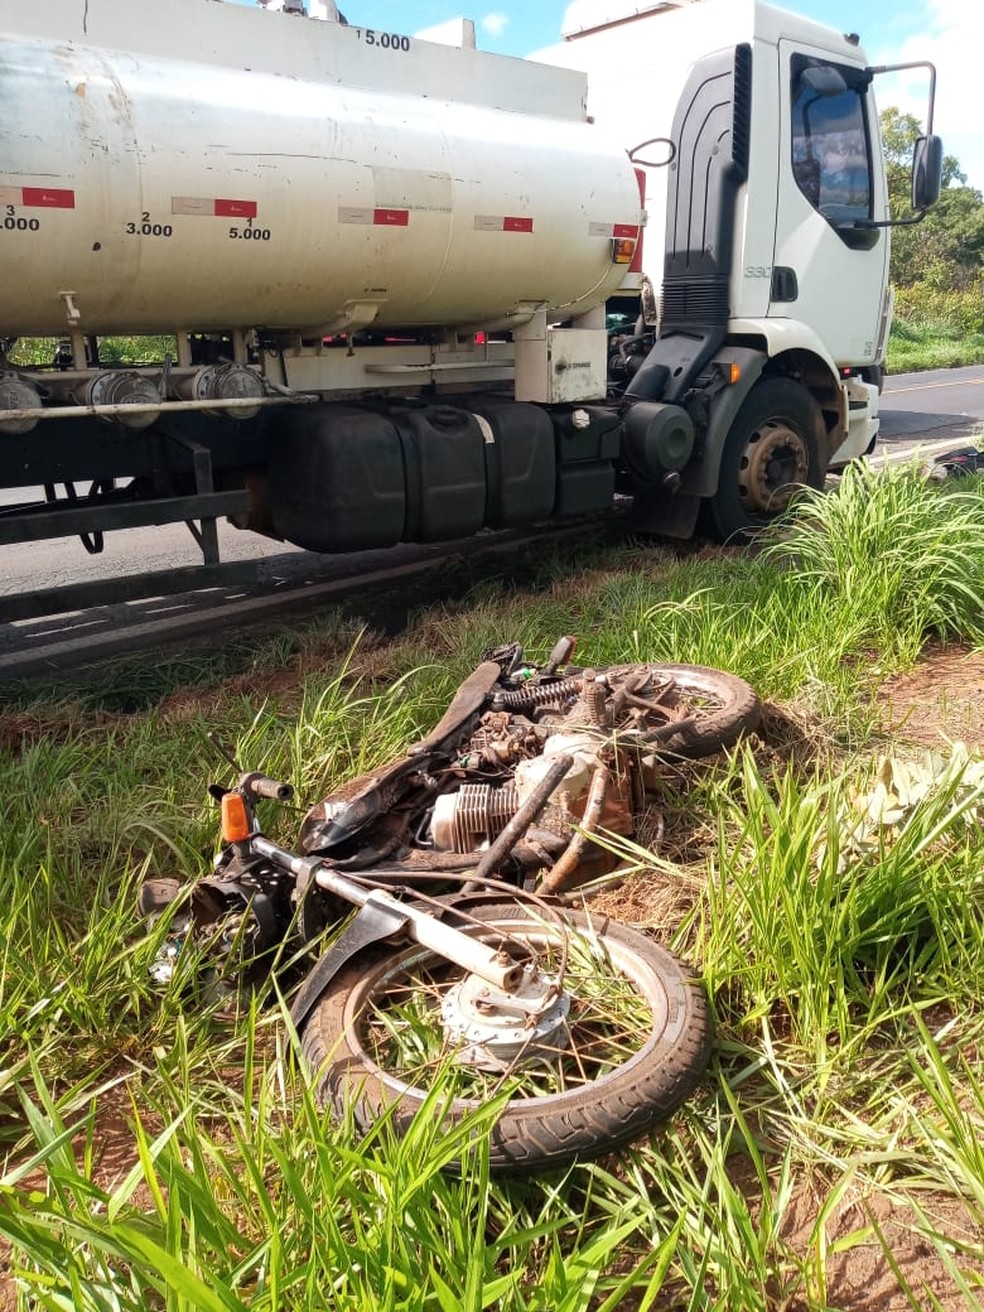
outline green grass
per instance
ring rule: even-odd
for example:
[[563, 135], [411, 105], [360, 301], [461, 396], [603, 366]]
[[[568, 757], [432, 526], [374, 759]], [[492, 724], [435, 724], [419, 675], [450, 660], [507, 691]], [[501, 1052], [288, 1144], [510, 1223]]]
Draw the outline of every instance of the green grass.
[[[168, 355], [172, 360], [176, 358], [176, 342], [173, 336], [130, 336], [100, 337], [99, 342], [100, 364], [107, 365], [118, 363], [135, 364], [161, 364]], [[16, 367], [47, 366], [53, 363], [58, 352], [60, 339], [56, 337], [19, 338], [8, 355], [9, 362]]]
[[[389, 640], [355, 617], [332, 614], [298, 631], [236, 642], [222, 655], [118, 665], [79, 686], [10, 688], [2, 721], [0, 861], [0, 1225], [22, 1309], [451, 1309], [576, 1310], [850, 1308], [836, 1262], [874, 1252], [898, 1288], [892, 1307], [936, 1307], [904, 1242], [917, 1239], [968, 1309], [984, 1302], [984, 770], [964, 756], [926, 774], [925, 788], [889, 815], [870, 809], [881, 779], [874, 693], [879, 678], [914, 662], [926, 641], [983, 644], [984, 483], [932, 486], [899, 469], [882, 479], [851, 472], [835, 496], [811, 498], [766, 551], [695, 558], [637, 546], [557, 549], [523, 580], [463, 577], [455, 602], [418, 601], [405, 632]], [[674, 842], [657, 856], [625, 846], [636, 866], [622, 904], [695, 965], [707, 986], [717, 1024], [716, 1054], [701, 1090], [666, 1127], [620, 1156], [529, 1181], [490, 1180], [481, 1130], [497, 1115], [494, 1102], [453, 1134], [441, 1131], [442, 1084], [402, 1142], [385, 1117], [365, 1135], [324, 1115], [293, 1058], [283, 1001], [259, 998], [233, 1026], [189, 1002], [184, 976], [158, 995], [147, 974], [167, 924], [139, 934], [131, 906], [143, 875], [206, 871], [215, 841], [215, 810], [203, 800], [206, 781], [229, 776], [205, 738], [212, 728], [244, 764], [292, 781], [304, 803], [393, 754], [437, 719], [450, 692], [488, 645], [515, 637], [542, 658], [562, 631], [579, 634], [578, 659], [594, 664], [648, 657], [723, 666], [747, 678], [786, 715], [788, 732], [668, 779], [660, 803]], [[267, 813], [275, 835], [289, 840], [297, 812]], [[889, 1202], [903, 1231], [884, 1221]]]
[[891, 374], [968, 366], [984, 363], [984, 333], [966, 330], [948, 321], [912, 323], [897, 319], [893, 324], [888, 343], [886, 363], [887, 372]]

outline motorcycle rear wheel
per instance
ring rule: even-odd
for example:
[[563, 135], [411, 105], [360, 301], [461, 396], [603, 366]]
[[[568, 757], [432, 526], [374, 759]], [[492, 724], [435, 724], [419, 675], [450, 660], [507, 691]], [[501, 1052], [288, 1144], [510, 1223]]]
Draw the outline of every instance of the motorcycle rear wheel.
[[761, 703], [753, 688], [738, 676], [722, 670], [695, 665], [650, 663], [613, 666], [604, 671], [613, 682], [633, 672], [646, 669], [655, 683], [667, 683], [668, 691], [660, 700], [660, 705], [680, 718], [680, 730], [663, 741], [659, 752], [668, 756], [699, 758], [733, 746], [744, 733], [754, 731], [761, 719]]
[[302, 1032], [302, 1050], [316, 1080], [319, 1097], [338, 1112], [351, 1107], [356, 1124], [366, 1131], [391, 1106], [396, 1132], [405, 1134], [438, 1070], [449, 1071], [453, 1096], [445, 1108], [445, 1124], [455, 1124], [505, 1086], [511, 1095], [491, 1132], [490, 1163], [493, 1174], [520, 1173], [556, 1168], [610, 1151], [637, 1138], [669, 1115], [694, 1091], [709, 1058], [711, 1034], [705, 995], [681, 962], [645, 936], [604, 919], [564, 910], [563, 927], [523, 905], [504, 903], [476, 907], [471, 914], [481, 923], [466, 930], [483, 940], [500, 943], [514, 956], [531, 949], [547, 972], [556, 972], [562, 935], [567, 934], [568, 954], [564, 985], [572, 999], [568, 1020], [569, 1040], [544, 1061], [518, 1065], [506, 1075], [484, 1071], [469, 1062], [457, 1065], [441, 1017], [441, 1003], [465, 972], [417, 944], [365, 955], [336, 976], [311, 1013]]

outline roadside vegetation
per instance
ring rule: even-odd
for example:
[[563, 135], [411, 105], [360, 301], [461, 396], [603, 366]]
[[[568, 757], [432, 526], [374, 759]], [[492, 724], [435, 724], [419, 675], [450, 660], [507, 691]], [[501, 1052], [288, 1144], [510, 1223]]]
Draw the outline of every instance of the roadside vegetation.
[[984, 330], [963, 331], [955, 322], [956, 316], [945, 306], [935, 318], [931, 316], [932, 303], [926, 308], [916, 305], [906, 318], [897, 317], [893, 325], [887, 352], [887, 373], [898, 374], [923, 370], [957, 368], [984, 363]]
[[[761, 552], [682, 555], [641, 546], [560, 548], [500, 579], [461, 577], [455, 603], [400, 597], [412, 614], [394, 638], [367, 617], [337, 611], [290, 631], [226, 641], [221, 651], [118, 664], [78, 685], [8, 687], [0, 719], [3, 900], [0, 904], [0, 1236], [1, 1298], [22, 1309], [148, 1309], [520, 1310], [981, 1308], [984, 1296], [984, 763], [941, 737], [935, 758], [887, 735], [876, 689], [885, 676], [912, 666], [926, 645], [984, 648], [984, 480], [929, 485], [907, 469], [877, 479], [861, 466], [846, 473], [839, 493], [805, 500], [796, 519]], [[485, 646], [514, 638], [542, 657], [564, 631], [579, 634], [579, 659], [592, 664], [650, 658], [723, 666], [748, 679], [769, 703], [762, 732], [725, 759], [666, 771], [652, 843], [623, 844], [627, 879], [597, 899], [599, 910], [645, 927], [690, 962], [707, 987], [716, 1022], [715, 1058], [698, 1094], [660, 1131], [625, 1154], [527, 1181], [490, 1181], [481, 1131], [497, 1108], [482, 1109], [469, 1135], [440, 1136], [437, 1114], [422, 1116], [402, 1143], [383, 1119], [366, 1137], [325, 1117], [292, 1054], [284, 1000], [271, 991], [229, 1023], [193, 985], [191, 961], [160, 994], [147, 975], [167, 925], [144, 935], [134, 917], [135, 892], [144, 876], [206, 871], [217, 829], [203, 786], [229, 771], [205, 740], [213, 729], [242, 762], [293, 783], [303, 804], [395, 753], [434, 722]], [[289, 841], [297, 812], [269, 812], [272, 832]], [[463, 1155], [460, 1177], [441, 1169]]]
[[[944, 157], [943, 189], [939, 202], [919, 224], [892, 230], [891, 280], [896, 289], [895, 315], [888, 350], [888, 370], [893, 373], [976, 364], [984, 361], [984, 200], [978, 190], [969, 186], [955, 156]], [[889, 107], [881, 115], [882, 138], [886, 156], [891, 212], [899, 218], [910, 214], [909, 193], [913, 143], [922, 130], [916, 117]]]

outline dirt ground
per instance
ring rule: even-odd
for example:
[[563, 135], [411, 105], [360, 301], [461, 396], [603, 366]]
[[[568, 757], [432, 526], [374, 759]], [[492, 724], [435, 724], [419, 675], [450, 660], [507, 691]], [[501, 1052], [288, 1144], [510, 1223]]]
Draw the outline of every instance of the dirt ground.
[[[864, 1196], [848, 1191], [824, 1222], [828, 1256], [823, 1274], [828, 1308], [842, 1312], [910, 1312], [913, 1307], [937, 1308], [944, 1312], [964, 1312], [970, 1305], [951, 1279], [934, 1247], [916, 1231], [916, 1217], [903, 1205], [894, 1206], [888, 1195]], [[962, 741], [973, 751], [984, 753], [984, 653], [951, 648], [934, 648], [912, 672], [885, 680], [879, 694], [884, 732], [899, 743], [945, 750], [949, 742]], [[99, 1153], [98, 1183], [110, 1190], [133, 1164], [133, 1136], [117, 1106], [107, 1106]], [[814, 1234], [830, 1182], [801, 1182], [788, 1210], [782, 1238], [794, 1251], [807, 1252], [815, 1242]], [[980, 1243], [962, 1207], [952, 1198], [927, 1194], [920, 1203], [940, 1232], [956, 1243]], [[0, 1243], [0, 1312], [14, 1312], [16, 1302], [8, 1265], [9, 1251]], [[776, 1291], [775, 1312], [800, 1312], [806, 1306], [799, 1291]], [[880, 1230], [892, 1253], [890, 1263], [875, 1231]], [[911, 1298], [902, 1291], [900, 1275], [912, 1292]], [[812, 1274], [816, 1290], [819, 1273]]]
[[963, 741], [971, 751], [984, 752], [984, 652], [969, 652], [956, 648], [931, 648], [915, 669], [908, 673], [890, 678], [883, 684], [880, 695], [885, 730], [900, 741], [935, 748], [945, 748], [948, 742]]
[[[887, 1195], [847, 1197], [832, 1211], [825, 1224], [828, 1254], [824, 1276], [828, 1309], [843, 1312], [910, 1312], [915, 1307], [950, 1312], [968, 1312], [972, 1306], [957, 1288], [931, 1242], [916, 1228], [923, 1223], [907, 1205], [895, 1205]], [[954, 1246], [981, 1242], [963, 1207], [951, 1198], [929, 1193], [920, 1197], [920, 1207], [930, 1224]], [[804, 1189], [794, 1198], [789, 1211], [787, 1241], [796, 1249], [812, 1235], [824, 1198]], [[777, 1304], [790, 1312], [801, 1312], [807, 1305], [794, 1297], [788, 1304]], [[893, 1263], [913, 1293], [914, 1303], [903, 1293]], [[890, 1262], [876, 1232], [877, 1227], [891, 1254]], [[959, 1266], [968, 1266], [966, 1260], [958, 1259]]]

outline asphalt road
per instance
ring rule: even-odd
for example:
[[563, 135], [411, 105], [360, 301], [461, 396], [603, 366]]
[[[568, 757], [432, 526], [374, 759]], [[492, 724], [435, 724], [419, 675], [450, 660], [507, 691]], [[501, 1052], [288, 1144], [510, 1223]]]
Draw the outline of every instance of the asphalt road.
[[898, 449], [901, 445], [965, 437], [969, 439], [984, 422], [984, 367], [975, 367], [900, 375], [887, 378], [881, 398], [881, 434], [879, 446], [887, 451]]
[[[210, 609], [217, 625], [248, 610], [263, 611], [271, 595], [291, 593], [302, 586], [328, 598], [351, 574], [395, 568], [413, 572], [422, 550], [414, 546], [342, 557], [324, 557], [219, 524], [221, 558], [239, 572], [230, 581], [196, 593], [143, 599], [59, 616], [0, 624], [0, 677], [17, 677], [32, 667], [76, 662], [70, 652], [80, 643], [91, 642], [101, 655], [128, 643], [127, 634], [152, 646], [155, 630], [178, 636], [193, 625], [203, 608]], [[908, 459], [917, 448], [928, 456], [970, 442], [984, 423], [984, 366], [895, 376], [887, 379], [881, 400], [881, 435], [874, 455], [890, 461]], [[0, 550], [0, 594], [18, 594], [88, 580], [124, 575], [138, 562], [141, 570], [199, 565], [202, 557], [183, 524], [106, 534], [104, 552], [89, 557], [76, 537]], [[23, 491], [0, 491], [0, 506], [23, 499]], [[445, 553], [445, 546], [430, 549], [431, 556]]]

